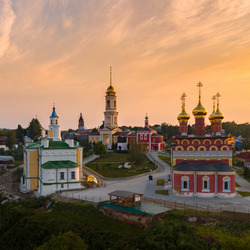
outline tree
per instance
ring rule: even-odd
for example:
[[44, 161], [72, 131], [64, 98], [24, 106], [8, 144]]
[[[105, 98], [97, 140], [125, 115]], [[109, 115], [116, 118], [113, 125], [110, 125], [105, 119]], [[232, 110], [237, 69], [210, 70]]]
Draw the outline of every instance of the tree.
[[16, 136], [14, 132], [12, 131], [8, 131], [7, 136], [6, 146], [11, 150], [13, 149], [15, 144], [16, 144]]
[[98, 142], [93, 146], [93, 150], [94, 154], [102, 156], [106, 154], [107, 152], [106, 148], [104, 144], [101, 143], [103, 142]]
[[31, 139], [35, 141], [36, 141], [41, 137], [42, 133], [42, 128], [40, 123], [38, 119], [37, 118], [33, 118], [29, 125], [27, 129]]
[[70, 231], [62, 234], [61, 232], [58, 236], [52, 236], [52, 238], [48, 241], [44, 243], [44, 244], [37, 248], [37, 250], [65, 250], [69, 249], [74, 250], [79, 250], [77, 249], [86, 250], [87, 248], [87, 246], [83, 240], [77, 235]]
[[145, 144], [144, 144], [139, 141], [138, 144], [135, 140], [131, 140], [129, 146], [129, 154], [128, 159], [132, 162], [136, 162], [134, 163], [139, 164], [143, 161], [144, 157], [145, 148]]
[[26, 129], [22, 128], [23, 127], [19, 124], [17, 129], [16, 132], [16, 138], [19, 140], [17, 141], [23, 143], [24, 141], [24, 137], [26, 133]]
[[163, 135], [165, 140], [167, 139], [168, 140], [172, 138], [173, 136], [178, 134], [179, 132], [179, 126], [175, 125], [171, 125], [164, 122], [163, 124], [162, 122], [161, 129], [162, 130], [160, 130]]

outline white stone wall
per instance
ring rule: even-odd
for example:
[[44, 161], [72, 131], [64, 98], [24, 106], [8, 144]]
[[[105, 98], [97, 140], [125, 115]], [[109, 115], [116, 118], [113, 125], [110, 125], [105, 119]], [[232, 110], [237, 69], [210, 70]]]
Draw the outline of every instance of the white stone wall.
[[40, 163], [41, 165], [49, 161], [71, 161], [77, 163], [77, 149], [48, 149], [50, 150], [43, 149], [45, 150], [41, 150], [40, 154], [41, 158], [40, 159]]

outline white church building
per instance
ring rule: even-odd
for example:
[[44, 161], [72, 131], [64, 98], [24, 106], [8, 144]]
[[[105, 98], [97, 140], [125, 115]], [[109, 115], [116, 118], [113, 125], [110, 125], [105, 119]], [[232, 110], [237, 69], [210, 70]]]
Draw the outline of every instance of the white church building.
[[53, 106], [53, 111], [50, 117], [50, 122], [48, 136], [39, 141], [26, 144], [24, 151], [24, 173], [22, 178], [20, 187], [22, 192], [35, 191], [36, 196], [47, 195], [54, 193], [57, 191], [64, 190], [77, 189], [81, 188], [80, 179], [83, 175], [82, 168], [82, 148], [72, 139], [62, 141], [61, 136], [61, 130], [58, 121], [58, 117]]

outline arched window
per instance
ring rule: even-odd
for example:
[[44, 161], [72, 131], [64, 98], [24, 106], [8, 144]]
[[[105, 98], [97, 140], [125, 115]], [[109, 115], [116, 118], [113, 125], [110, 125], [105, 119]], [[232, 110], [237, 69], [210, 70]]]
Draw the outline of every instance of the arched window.
[[58, 121], [56, 119], [56, 124], [58, 124]]
[[204, 176], [202, 180], [202, 184], [203, 182], [202, 187], [202, 191], [209, 191], [209, 177], [208, 176]]
[[230, 192], [230, 179], [231, 181], [230, 177], [227, 176], [223, 178], [223, 192]]
[[185, 176], [184, 176], [181, 178], [182, 182], [182, 191], [189, 191], [189, 177]]
[[110, 108], [110, 100], [107, 100], [107, 108]]
[[116, 99], [114, 102], [114, 107], [116, 107]]
[[51, 123], [52, 125], [52, 121], [51, 119]]

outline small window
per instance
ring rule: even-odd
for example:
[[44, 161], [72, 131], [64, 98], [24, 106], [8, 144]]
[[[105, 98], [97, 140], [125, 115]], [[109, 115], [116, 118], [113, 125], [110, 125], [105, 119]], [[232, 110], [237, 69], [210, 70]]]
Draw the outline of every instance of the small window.
[[64, 172], [60, 172], [60, 180], [64, 180]]
[[182, 182], [182, 191], [189, 191], [189, 177], [185, 176], [184, 176], [181, 178]]
[[61, 188], [64, 188], [64, 184], [61, 184]]
[[231, 181], [230, 177], [224, 177], [223, 180], [223, 192], [230, 192], [230, 179]]
[[116, 107], [116, 101], [114, 101], [114, 107]]
[[58, 124], [58, 121], [56, 119], [56, 124]]
[[204, 181], [204, 189], [207, 189], [208, 187], [208, 181]]
[[145, 140], [147, 140], [147, 134], [145, 134], [144, 137]]
[[71, 179], [76, 179], [74, 170], [72, 173], [71, 171]]
[[110, 108], [110, 102], [111, 101], [107, 100], [107, 108]]
[[52, 125], [52, 121], [51, 119], [51, 123]]

